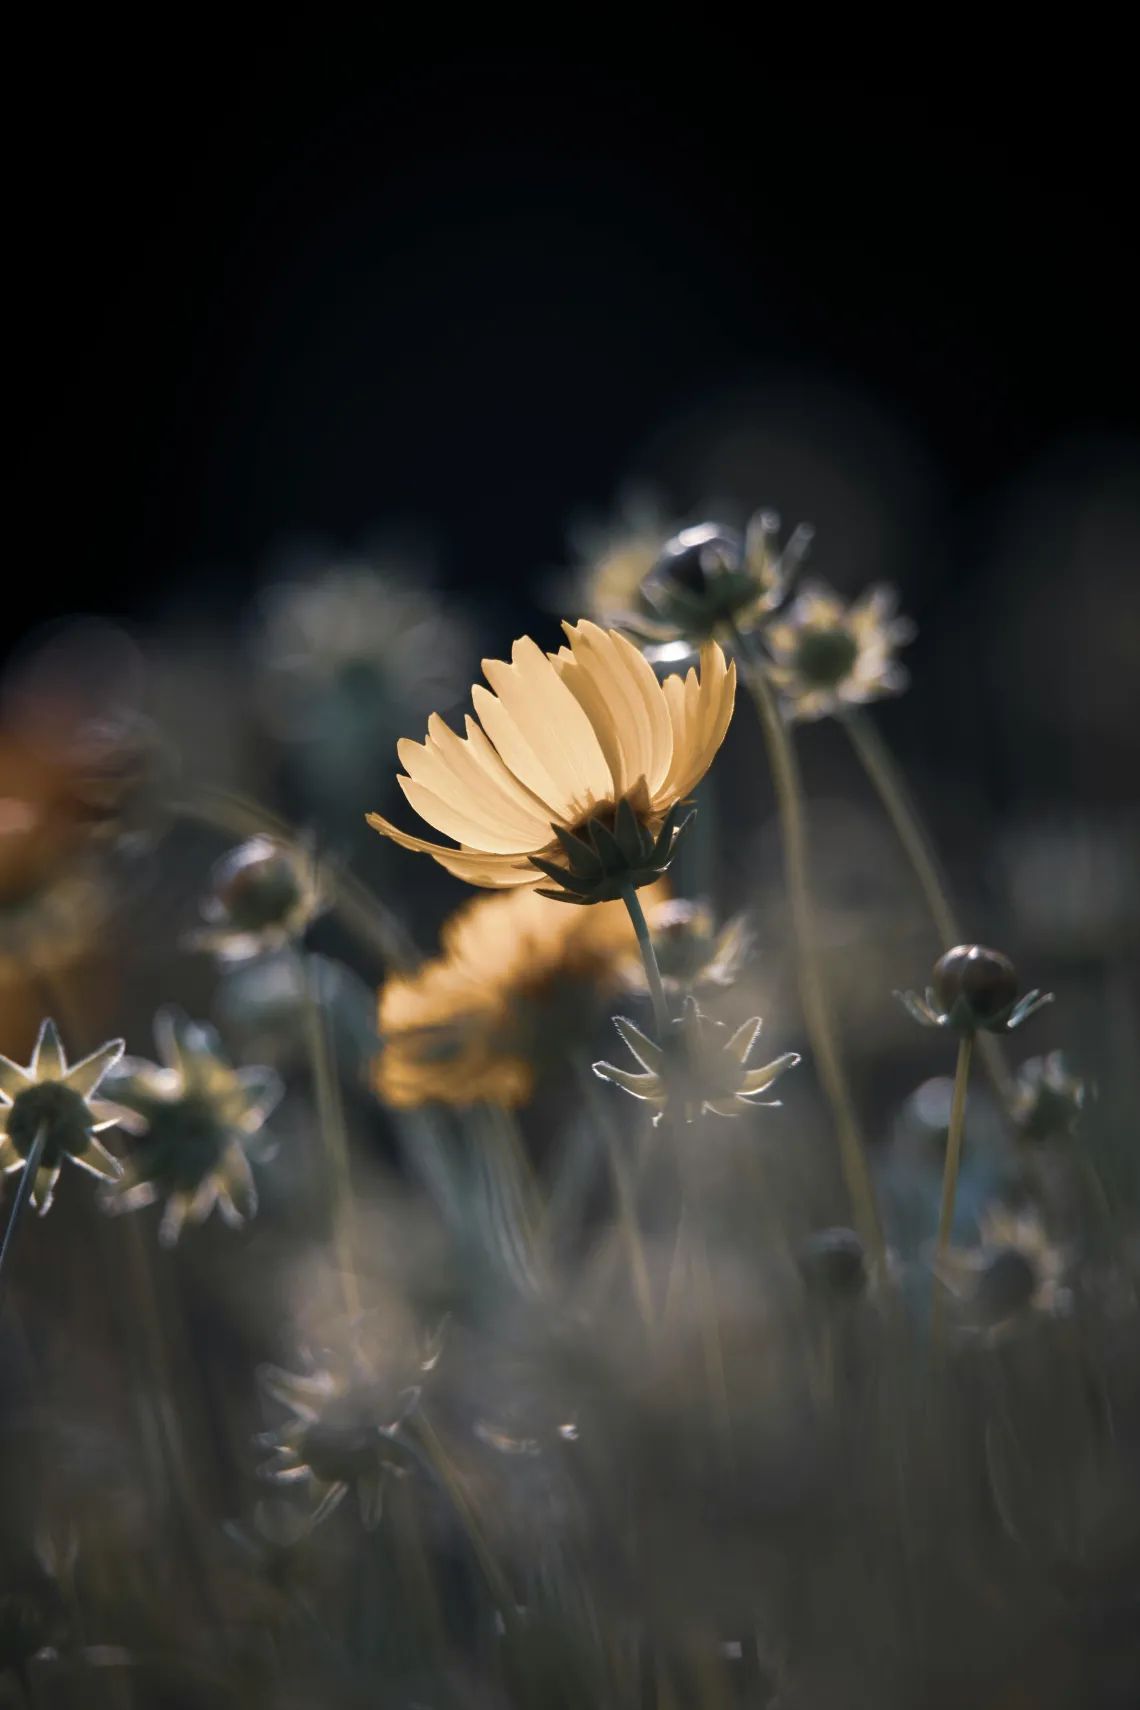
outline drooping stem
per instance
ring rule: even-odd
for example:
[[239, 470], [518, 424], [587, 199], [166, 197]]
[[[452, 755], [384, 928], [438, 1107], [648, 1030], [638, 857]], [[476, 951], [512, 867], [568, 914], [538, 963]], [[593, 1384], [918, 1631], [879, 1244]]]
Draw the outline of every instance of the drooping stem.
[[745, 681], [756, 709], [767, 748], [776, 800], [795, 945], [798, 981], [805, 1020], [821, 1081], [832, 1112], [839, 1146], [841, 1163], [858, 1230], [870, 1252], [881, 1258], [884, 1250], [882, 1232], [870, 1176], [846, 1078], [840, 1058], [819, 965], [810, 884], [802, 788], [795, 753], [781, 712], [751, 643], [734, 625], [732, 633]]
[[968, 1082], [974, 1035], [965, 1032], [960, 1038], [948, 1131], [937, 1239], [937, 1252], [941, 1258], [949, 1248], [954, 1216], [957, 1185], [960, 1167]]
[[47, 1137], [46, 1125], [41, 1125], [29, 1150], [19, 1182], [16, 1195], [0, 1249], [0, 1301], [2, 1301], [12, 1254], [27, 1207], [31, 1201], [36, 1179]]
[[659, 967], [645, 915], [636, 891], [631, 887], [627, 887], [622, 894], [634, 928], [642, 958], [652, 1000], [659, 1042], [664, 1042], [670, 1023], [668, 1007]]
[[353, 1208], [350, 1166], [342, 1103], [317, 982], [319, 962], [298, 951], [297, 958], [306, 1033], [320, 1137], [328, 1157], [333, 1183], [333, 1218], [334, 1240], [346, 1311], [351, 1322], [360, 1317], [361, 1305], [356, 1277], [352, 1232]]
[[[951, 905], [948, 888], [936, 854], [898, 766], [872, 720], [860, 709], [853, 709], [841, 720], [854, 750], [879, 797], [913, 869], [944, 952], [965, 940]], [[1010, 1107], [1013, 1085], [1003, 1049], [995, 1036], [985, 1032], [977, 1042], [985, 1070], [1004, 1109]]]

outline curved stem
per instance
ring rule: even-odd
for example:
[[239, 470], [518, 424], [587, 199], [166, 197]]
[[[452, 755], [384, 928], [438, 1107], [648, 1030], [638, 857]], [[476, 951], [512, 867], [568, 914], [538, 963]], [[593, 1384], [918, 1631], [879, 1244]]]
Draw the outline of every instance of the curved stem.
[[[872, 719], [858, 709], [853, 709], [841, 720], [849, 739], [890, 820], [913, 869], [944, 951], [965, 941], [951, 905], [948, 886], [929, 837], [899, 769]], [[1008, 1111], [1014, 1086], [1002, 1048], [996, 1037], [986, 1032], [977, 1040], [984, 1067], [1000, 1101]]]
[[859, 1233], [872, 1254], [881, 1259], [884, 1251], [883, 1237], [870, 1176], [849, 1091], [835, 1039], [816, 949], [801, 783], [794, 750], [776, 700], [748, 639], [733, 625], [732, 633], [744, 677], [756, 709], [768, 752], [782, 838], [785, 873], [796, 951], [798, 982], [805, 1019], [821, 1081], [833, 1115], [839, 1145], [841, 1163]]
[[645, 915], [636, 892], [632, 887], [627, 887], [622, 894], [636, 934], [649, 986], [660, 1043], [664, 1042], [670, 1023], [667, 1001], [655, 952]]
[[36, 1177], [46, 1142], [47, 1130], [45, 1125], [40, 1126], [26, 1159], [0, 1250], [0, 1301], [2, 1301], [10, 1259], [28, 1205], [32, 1197]]
[[942, 1257], [949, 1247], [953, 1223], [957, 1185], [960, 1166], [968, 1081], [974, 1035], [967, 1033], [960, 1038], [947, 1141], [937, 1239], [937, 1253]]
[[342, 1103], [317, 984], [318, 963], [298, 951], [297, 960], [301, 985], [305, 1024], [320, 1136], [330, 1162], [334, 1192], [333, 1215], [334, 1241], [347, 1315], [354, 1322], [360, 1315], [361, 1305], [355, 1271], [352, 1231], [353, 1208], [350, 1166]]

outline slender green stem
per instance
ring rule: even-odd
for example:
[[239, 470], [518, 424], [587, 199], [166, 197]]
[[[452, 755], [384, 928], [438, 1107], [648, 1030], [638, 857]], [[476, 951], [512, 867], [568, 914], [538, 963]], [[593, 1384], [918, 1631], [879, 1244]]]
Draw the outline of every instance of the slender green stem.
[[802, 787], [794, 749], [776, 700], [749, 640], [734, 625], [732, 633], [745, 681], [755, 705], [768, 752], [782, 838], [785, 873], [796, 950], [798, 981], [805, 1019], [821, 1081], [833, 1114], [843, 1171], [860, 1235], [873, 1255], [881, 1259], [884, 1250], [880, 1219], [848, 1085], [834, 1036], [832, 1020], [819, 967], [810, 883]]
[[329, 1158], [334, 1190], [333, 1214], [334, 1241], [347, 1314], [353, 1322], [360, 1316], [361, 1305], [356, 1277], [353, 1237], [353, 1207], [350, 1163], [339, 1084], [331, 1051], [317, 983], [318, 964], [315, 959], [298, 952], [297, 961], [301, 984], [306, 1032], [321, 1141]]
[[[853, 709], [841, 720], [849, 739], [892, 824], [920, 886], [943, 950], [947, 950], [964, 941], [949, 898], [949, 890], [935, 851], [899, 769], [873, 721], [859, 709]], [[985, 1033], [977, 1041], [983, 1065], [1000, 1101], [1008, 1111], [1014, 1085], [1002, 1047], [994, 1035]]]
[[31, 1146], [21, 1173], [16, 1195], [0, 1249], [0, 1301], [3, 1297], [11, 1255], [28, 1205], [31, 1201], [37, 1173], [47, 1139], [47, 1129], [45, 1125], [41, 1125]]
[[938, 1256], [944, 1255], [950, 1245], [961, 1156], [968, 1082], [973, 1046], [973, 1035], [965, 1032], [960, 1038], [947, 1141], [937, 1239]]
[[645, 915], [636, 891], [631, 887], [627, 887], [622, 894], [635, 931], [647, 978], [660, 1042], [664, 1043], [670, 1023], [668, 1007], [659, 967]]

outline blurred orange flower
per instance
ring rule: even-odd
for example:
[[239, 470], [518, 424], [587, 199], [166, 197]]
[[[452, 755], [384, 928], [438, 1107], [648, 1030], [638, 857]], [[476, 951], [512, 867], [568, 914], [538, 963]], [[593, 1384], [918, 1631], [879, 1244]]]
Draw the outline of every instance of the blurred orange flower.
[[[546, 1059], [565, 1056], [579, 1039], [584, 1046], [603, 1012], [605, 997], [619, 988], [638, 944], [623, 903], [606, 902], [590, 909], [565, 909], [529, 889], [473, 900], [451, 917], [441, 932], [442, 954], [409, 976], [391, 976], [380, 992], [379, 1027], [384, 1047], [376, 1065], [375, 1084], [382, 1099], [395, 1107], [412, 1108], [434, 1101], [460, 1106], [485, 1101], [516, 1108], [529, 1100]], [[650, 906], [667, 898], [667, 888], [662, 881], [646, 894]]]

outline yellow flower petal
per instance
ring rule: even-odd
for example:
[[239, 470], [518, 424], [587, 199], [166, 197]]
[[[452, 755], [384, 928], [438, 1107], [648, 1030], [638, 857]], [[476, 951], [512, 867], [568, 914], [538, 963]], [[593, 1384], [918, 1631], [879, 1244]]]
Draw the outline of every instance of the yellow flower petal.
[[429, 854], [450, 873], [467, 882], [494, 888], [541, 882], [541, 875], [527, 862], [520, 862], [508, 855], [496, 855], [476, 850], [453, 849], [404, 833], [380, 815], [374, 813], [366, 816], [368, 824], [385, 834], [401, 846], [414, 852]]
[[[484, 660], [483, 671], [498, 697], [501, 708], [515, 726], [524, 745], [546, 776], [553, 780], [556, 793], [552, 800], [544, 787], [537, 790], [567, 824], [586, 816], [595, 803], [613, 798], [613, 778], [589, 718], [559, 676], [550, 658], [527, 636], [515, 642], [510, 665], [494, 660]], [[523, 782], [530, 783], [525, 771], [503, 752], [496, 733], [483, 715], [485, 703], [480, 699], [479, 712], [488, 735]]]

